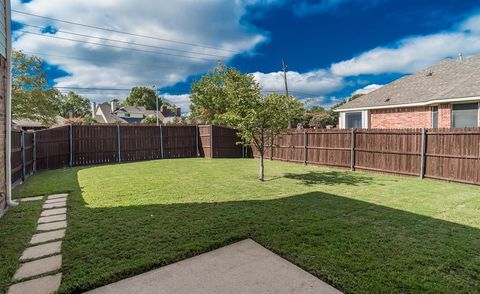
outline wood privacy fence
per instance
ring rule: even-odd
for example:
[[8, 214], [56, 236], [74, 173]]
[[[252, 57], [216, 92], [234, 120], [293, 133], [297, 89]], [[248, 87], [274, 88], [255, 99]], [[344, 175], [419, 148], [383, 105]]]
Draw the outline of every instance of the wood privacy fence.
[[[361, 170], [425, 177], [480, 185], [480, 128], [468, 128], [464, 129], [412, 129], [392, 130], [368, 129], [341, 130], [337, 129], [327, 130], [310, 130], [290, 131], [285, 134], [276, 136], [266, 149], [264, 157], [276, 160], [309, 164], [323, 165]], [[254, 156], [259, 157], [258, 151], [254, 150]]]
[[120, 162], [175, 158], [205, 157], [210, 158], [239, 158], [245, 156], [244, 147], [236, 144], [239, 140], [234, 129], [218, 126], [205, 125], [197, 126], [161, 126], [139, 125], [95, 125], [91, 126], [71, 125], [28, 133], [17, 131], [12, 132], [12, 179], [14, 183], [24, 179], [35, 171], [61, 168], [69, 166], [76, 166]]

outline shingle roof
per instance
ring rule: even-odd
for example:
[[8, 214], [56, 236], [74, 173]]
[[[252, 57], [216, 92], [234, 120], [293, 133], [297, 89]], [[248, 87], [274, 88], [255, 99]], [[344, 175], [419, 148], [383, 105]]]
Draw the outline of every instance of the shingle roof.
[[416, 103], [427, 103], [431, 101], [458, 98], [463, 98], [480, 96], [480, 55], [478, 55], [462, 60], [454, 60], [450, 59], [444, 60], [434, 65], [415, 74], [403, 77], [370, 93], [349, 102], [337, 108], [337, 110], [342, 110], [375, 107], [401, 105]]

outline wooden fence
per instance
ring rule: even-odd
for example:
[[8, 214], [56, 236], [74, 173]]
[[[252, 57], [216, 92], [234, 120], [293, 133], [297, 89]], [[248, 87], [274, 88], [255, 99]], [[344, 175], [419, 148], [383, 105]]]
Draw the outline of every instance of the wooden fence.
[[[416, 176], [460, 182], [480, 185], [480, 128], [468, 128], [466, 129], [417, 129], [385, 130], [369, 129], [341, 130], [337, 129], [327, 130], [295, 130], [276, 136], [266, 149], [264, 157], [276, 160], [308, 164], [323, 165], [361, 170]], [[254, 150], [254, 156], [259, 157], [258, 152]]]
[[244, 157], [243, 147], [236, 144], [238, 140], [235, 129], [217, 126], [204, 125], [200, 126], [162, 126], [140, 125], [96, 125], [90, 126], [72, 125], [38, 131], [33, 133], [18, 131], [12, 131], [12, 182], [17, 183], [24, 180], [29, 175], [38, 170], [46, 170], [66, 167], [118, 162], [137, 161], [159, 159], [200, 157], [219, 158]]

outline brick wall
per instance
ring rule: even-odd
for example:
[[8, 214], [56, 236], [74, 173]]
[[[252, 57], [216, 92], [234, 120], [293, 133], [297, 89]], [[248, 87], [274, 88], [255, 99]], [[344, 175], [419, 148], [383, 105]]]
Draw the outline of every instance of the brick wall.
[[442, 104], [440, 105], [439, 105], [438, 109], [439, 125], [438, 123], [439, 128], [451, 128], [452, 124], [451, 117], [451, 105], [449, 104]]
[[396, 128], [394, 129], [403, 128], [430, 128], [432, 125], [432, 118], [431, 107], [412, 107], [408, 108], [396, 108], [392, 109], [370, 110], [370, 128], [382, 128], [389, 129]]

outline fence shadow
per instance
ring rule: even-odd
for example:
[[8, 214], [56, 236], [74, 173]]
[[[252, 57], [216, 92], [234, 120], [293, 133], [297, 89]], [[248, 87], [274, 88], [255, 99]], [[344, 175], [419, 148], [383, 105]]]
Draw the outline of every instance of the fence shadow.
[[286, 173], [283, 177], [296, 180], [302, 184], [310, 186], [313, 185], [335, 185], [340, 184], [356, 186], [362, 184], [367, 184], [373, 181], [373, 178], [370, 176], [362, 174], [354, 174], [350, 172], [344, 171], [309, 171], [305, 173]]
[[[203, 203], [150, 204], [121, 207], [89, 207], [97, 203], [86, 203], [78, 184], [69, 200], [69, 227], [64, 243], [63, 280], [61, 292], [81, 292], [218, 248], [242, 239], [250, 238], [345, 292], [356, 293], [377, 293], [474, 292], [480, 288], [480, 268], [478, 247], [480, 243], [480, 233], [479, 229], [327, 193], [317, 192], [301, 194], [274, 200]], [[350, 178], [347, 173], [328, 172], [323, 174], [307, 174], [306, 182], [331, 184], [334, 176], [341, 177], [335, 183], [360, 184]], [[306, 175], [289, 175], [300, 179]], [[367, 177], [361, 181], [367, 182], [371, 180]]]

